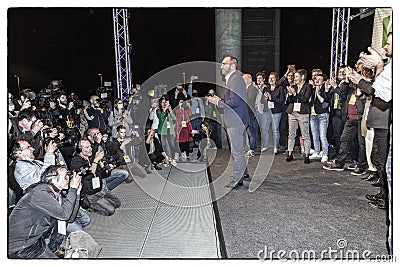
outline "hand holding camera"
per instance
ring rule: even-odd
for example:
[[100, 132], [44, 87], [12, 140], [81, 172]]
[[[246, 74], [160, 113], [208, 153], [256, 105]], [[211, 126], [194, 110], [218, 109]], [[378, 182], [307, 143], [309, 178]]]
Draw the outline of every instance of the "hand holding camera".
[[52, 140], [50, 140], [48, 144], [45, 146], [45, 150], [46, 154], [47, 152], [49, 153], [53, 153], [57, 150], [57, 146], [55, 142]]
[[81, 173], [74, 171], [73, 171], [71, 176], [70, 177], [70, 188], [74, 188], [78, 189], [78, 194], [80, 193], [81, 185]]

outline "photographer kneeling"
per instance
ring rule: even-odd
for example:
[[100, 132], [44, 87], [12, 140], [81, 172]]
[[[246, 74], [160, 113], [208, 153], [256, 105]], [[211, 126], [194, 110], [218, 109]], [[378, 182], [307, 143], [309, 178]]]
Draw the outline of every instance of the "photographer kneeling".
[[113, 183], [108, 184], [109, 180], [104, 180], [111, 178], [106, 176], [105, 170], [98, 167], [99, 163], [104, 158], [104, 151], [97, 150], [93, 158], [93, 154], [92, 145], [90, 141], [85, 139], [79, 140], [77, 151], [71, 161], [71, 169], [78, 169], [87, 167], [90, 172], [87, 172], [82, 178], [82, 194], [83, 198], [82, 207], [87, 209], [90, 211], [94, 211], [102, 215], [109, 216], [114, 214], [116, 208], [120, 207], [121, 203], [119, 199], [111, 194], [110, 190], [116, 187], [121, 181], [114, 186]]
[[[81, 187], [81, 177], [75, 172], [70, 179], [67, 169], [62, 166], [51, 165], [43, 172], [40, 182], [32, 185], [26, 189], [26, 193], [17, 204], [11, 213], [9, 219], [8, 248], [8, 258], [57, 258], [54, 252], [62, 242], [66, 231], [66, 223], [70, 223], [74, 220], [79, 209], [79, 203]], [[54, 231], [50, 238], [50, 242], [47, 245], [45, 240], [55, 228], [59, 231]], [[61, 199], [61, 191], [69, 189], [65, 197]], [[59, 232], [58, 236], [55, 232]]]

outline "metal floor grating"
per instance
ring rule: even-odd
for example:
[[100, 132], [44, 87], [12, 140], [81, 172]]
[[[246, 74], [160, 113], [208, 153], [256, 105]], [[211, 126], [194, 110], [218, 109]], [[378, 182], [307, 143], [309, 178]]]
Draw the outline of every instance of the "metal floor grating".
[[220, 258], [219, 243], [214, 211], [211, 201], [211, 195], [207, 177], [207, 173], [205, 163], [178, 163], [177, 167], [164, 168], [159, 172], [154, 171], [144, 178], [138, 178], [130, 184], [122, 183], [111, 192], [119, 197], [122, 203], [113, 216], [106, 217], [90, 212], [91, 224], [85, 229], [97, 241], [102, 248], [98, 258]]

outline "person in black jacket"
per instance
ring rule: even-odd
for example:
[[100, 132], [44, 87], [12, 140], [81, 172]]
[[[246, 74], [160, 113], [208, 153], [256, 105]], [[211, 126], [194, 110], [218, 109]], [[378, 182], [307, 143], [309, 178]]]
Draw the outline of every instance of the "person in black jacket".
[[74, 156], [71, 161], [71, 169], [76, 170], [88, 167], [89, 171], [82, 178], [82, 201], [83, 207], [91, 211], [94, 211], [102, 215], [109, 216], [114, 214], [116, 208], [120, 207], [121, 203], [117, 197], [112, 195], [110, 191], [103, 186], [103, 179], [99, 178], [99, 174], [103, 171], [98, 167], [100, 160], [102, 160], [104, 156], [104, 151], [96, 150], [95, 154], [93, 154], [92, 145], [89, 140], [81, 139], [78, 143], [78, 148]]
[[206, 155], [206, 149], [215, 148], [216, 148], [215, 141], [215, 133], [207, 121], [203, 121], [201, 125], [202, 130], [200, 134], [199, 148], [197, 154], [197, 159], [201, 162], [203, 162]]
[[[359, 145], [357, 172], [365, 174], [368, 167], [368, 164], [366, 156], [365, 143], [365, 139], [362, 135], [361, 130], [361, 122], [363, 115], [367, 95], [360, 90], [354, 83], [349, 83], [348, 78], [347, 81], [340, 85], [340, 95], [347, 95], [347, 106], [341, 107], [347, 111], [347, 118], [341, 138], [340, 150], [335, 160], [330, 164], [323, 166], [324, 169], [329, 170], [342, 171], [344, 170], [345, 160], [350, 147], [351, 142], [357, 137]], [[347, 78], [354, 70], [348, 67], [346, 73]], [[369, 78], [373, 78], [371, 74]]]
[[[328, 146], [327, 133], [329, 118], [328, 111], [329, 113], [329, 108], [330, 96], [329, 89], [324, 83], [327, 79], [326, 75], [322, 74], [318, 74], [314, 80], [315, 86], [313, 89], [313, 93], [310, 100], [311, 108], [310, 124], [313, 138], [314, 148], [315, 152], [310, 156], [310, 159], [321, 159], [322, 164], [328, 162]], [[320, 148], [322, 144], [322, 155], [320, 155]]]
[[150, 128], [146, 130], [146, 139], [145, 144], [147, 153], [150, 160], [156, 170], [161, 170], [162, 168], [158, 166], [158, 164], [164, 162], [167, 167], [169, 164], [169, 158], [166, 153], [163, 149], [159, 140], [155, 135], [155, 134], [154, 130]]
[[288, 93], [287, 103], [288, 107], [286, 111], [288, 113], [289, 125], [288, 153], [288, 155], [285, 162], [289, 162], [293, 160], [293, 154], [292, 156], [295, 141], [297, 128], [300, 126], [301, 134], [304, 141], [305, 149], [305, 155], [304, 164], [310, 164], [309, 155], [310, 151], [311, 141], [309, 133], [309, 119], [310, 109], [309, 100], [312, 94], [312, 86], [308, 83], [305, 82], [307, 73], [305, 69], [300, 69], [296, 71], [294, 80], [296, 85], [287, 87]]

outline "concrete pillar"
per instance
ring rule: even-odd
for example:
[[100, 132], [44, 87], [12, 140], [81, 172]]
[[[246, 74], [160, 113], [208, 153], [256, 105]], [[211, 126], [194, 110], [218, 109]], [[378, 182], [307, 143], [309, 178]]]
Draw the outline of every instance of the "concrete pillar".
[[230, 55], [234, 56], [238, 58], [239, 64], [238, 69], [240, 70], [241, 63], [242, 47], [242, 9], [215, 9], [215, 30], [216, 36], [215, 40], [216, 46], [216, 62], [221, 62], [225, 56]]
[[[234, 56], [238, 59], [238, 69], [241, 70], [242, 48], [242, 9], [215, 9], [215, 30], [216, 36], [215, 40], [216, 48], [216, 62], [221, 62], [223, 58], [229, 55]], [[222, 144], [223, 148], [227, 148], [228, 144], [226, 136], [226, 132], [222, 129]], [[216, 86], [216, 91], [217, 95], [222, 96], [224, 95], [224, 90], [221, 86]], [[217, 70], [216, 77], [218, 84], [223, 80], [219, 70]]]

